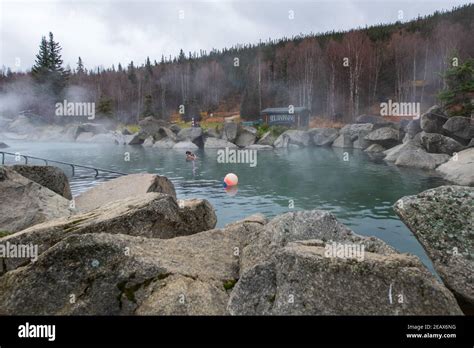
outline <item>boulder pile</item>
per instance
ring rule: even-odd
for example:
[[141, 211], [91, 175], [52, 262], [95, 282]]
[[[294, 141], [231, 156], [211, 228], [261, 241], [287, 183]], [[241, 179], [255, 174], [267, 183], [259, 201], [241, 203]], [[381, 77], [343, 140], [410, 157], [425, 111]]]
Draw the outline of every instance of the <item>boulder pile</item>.
[[[38, 222], [30, 227], [0, 238], [0, 246], [37, 246], [35, 258], [0, 254], [0, 315], [277, 315], [458, 315], [462, 313], [454, 295], [469, 299], [469, 283], [460, 285], [460, 280], [472, 266], [466, 252], [469, 245], [457, 242], [457, 237], [440, 249], [459, 247], [460, 259], [449, 263], [440, 259], [439, 264], [456, 272], [446, 277], [446, 288], [415, 256], [400, 253], [377, 238], [358, 235], [342, 224], [329, 212], [318, 210], [285, 213], [270, 220], [258, 214], [216, 229], [216, 216], [211, 205], [205, 199], [177, 200], [172, 182], [163, 177], [154, 177], [147, 174], [136, 174], [100, 185], [76, 200], [78, 208], [69, 215]], [[444, 242], [452, 233], [463, 237], [469, 229], [465, 207], [472, 191], [448, 191], [440, 193], [445, 200], [453, 203], [460, 214], [456, 219], [456, 231], [443, 230], [439, 240]], [[36, 195], [40, 185], [23, 177], [8, 167], [2, 167], [2, 182], [33, 187]], [[413, 229], [423, 235], [424, 227], [414, 218], [408, 217]], [[426, 198], [426, 211], [444, 217], [449, 211], [429, 209], [430, 199]], [[292, 142], [307, 141], [296, 133], [291, 133], [285, 141]], [[125, 190], [132, 180], [138, 183], [136, 192]], [[436, 250], [441, 243], [433, 243], [433, 261], [438, 265]], [[402, 205], [407, 209], [417, 206], [408, 198]], [[41, 188], [61, 201], [66, 199], [46, 188]], [[427, 231], [427, 243], [433, 239]]]

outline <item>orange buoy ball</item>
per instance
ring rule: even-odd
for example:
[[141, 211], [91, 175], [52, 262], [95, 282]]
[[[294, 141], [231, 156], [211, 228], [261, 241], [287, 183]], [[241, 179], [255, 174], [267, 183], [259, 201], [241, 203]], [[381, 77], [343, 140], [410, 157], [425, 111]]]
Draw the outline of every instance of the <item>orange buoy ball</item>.
[[224, 182], [226, 186], [234, 186], [238, 184], [238, 179], [237, 175], [233, 174], [234, 173], [230, 173], [226, 175], [224, 179]]

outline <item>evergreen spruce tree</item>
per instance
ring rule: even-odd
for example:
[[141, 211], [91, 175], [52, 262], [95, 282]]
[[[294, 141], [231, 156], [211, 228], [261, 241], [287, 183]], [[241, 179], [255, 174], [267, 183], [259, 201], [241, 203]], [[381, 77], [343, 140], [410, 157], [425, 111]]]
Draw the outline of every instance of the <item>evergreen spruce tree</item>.
[[48, 40], [43, 36], [41, 40], [39, 52], [36, 56], [35, 64], [32, 69], [32, 75], [36, 82], [41, 85], [45, 84], [49, 84], [53, 92], [56, 96], [60, 95], [67, 82], [69, 74], [69, 69], [65, 70], [62, 66], [63, 62], [60, 54], [61, 50], [59, 43], [55, 42], [53, 35], [50, 31]]
[[183, 49], [180, 49], [180, 52], [178, 57], [178, 61], [179, 63], [183, 63], [186, 59], [185, 53], [184, 53]]
[[153, 74], [152, 66], [150, 61], [149, 57], [147, 57], [145, 65], [146, 71], [149, 76], [152, 76]]
[[49, 48], [48, 43], [44, 35], [41, 40], [39, 52], [36, 56], [35, 64], [32, 68], [32, 75], [35, 81], [40, 84], [45, 83], [48, 77], [50, 71]]
[[152, 96], [150, 95], [146, 95], [144, 98], [144, 108], [142, 116], [145, 118], [146, 117], [150, 116], [155, 117], [155, 115], [153, 111], [153, 103]]
[[66, 85], [70, 72], [69, 70], [62, 67], [63, 61], [60, 53], [62, 48], [58, 43], [54, 41], [54, 37], [52, 32], [50, 32], [49, 35], [48, 47], [49, 51], [48, 59], [49, 61], [49, 68], [50, 72], [49, 81], [51, 84], [52, 89], [55, 95], [60, 95], [62, 91]]
[[111, 118], [113, 117], [113, 109], [112, 100], [106, 96], [102, 95], [99, 100], [98, 104], [97, 109], [98, 114], [104, 117]]
[[77, 68], [76, 70], [77, 74], [84, 74], [84, 67], [81, 57], [78, 57]]
[[470, 117], [474, 112], [474, 104], [472, 96], [474, 95], [474, 59], [471, 58], [466, 60], [464, 64], [449, 68], [443, 76], [446, 82], [446, 89], [442, 91], [437, 95], [445, 108], [449, 116], [459, 116]]
[[132, 84], [136, 84], [137, 83], [137, 79], [136, 75], [135, 68], [133, 61], [132, 60], [128, 67], [128, 77]]

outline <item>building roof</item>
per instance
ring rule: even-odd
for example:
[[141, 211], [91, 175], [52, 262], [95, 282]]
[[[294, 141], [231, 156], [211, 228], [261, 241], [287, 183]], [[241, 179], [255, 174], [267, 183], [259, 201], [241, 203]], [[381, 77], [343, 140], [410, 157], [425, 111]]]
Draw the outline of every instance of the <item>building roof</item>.
[[[261, 111], [260, 113], [263, 114], [288, 114], [289, 112], [289, 108], [287, 107], [282, 107], [280, 108], [267, 108]], [[309, 111], [310, 110], [304, 107], [294, 107], [294, 113], [296, 114]]]

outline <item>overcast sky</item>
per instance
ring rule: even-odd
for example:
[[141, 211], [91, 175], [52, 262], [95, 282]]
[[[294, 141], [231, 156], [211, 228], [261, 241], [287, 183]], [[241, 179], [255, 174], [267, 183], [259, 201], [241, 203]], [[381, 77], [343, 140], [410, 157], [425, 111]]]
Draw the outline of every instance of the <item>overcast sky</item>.
[[295, 1], [263, 0], [251, 1], [212, 1], [100, 0], [90, 1], [76, 0], [48, 1], [0, 0], [0, 66], [4, 65], [21, 70], [30, 69], [33, 64], [41, 37], [51, 31], [63, 48], [64, 63], [76, 67], [77, 57], [81, 56], [87, 68], [93, 68], [99, 66], [108, 67], [119, 62], [123, 64], [132, 60], [139, 65], [149, 56], [152, 61], [161, 59], [162, 54], [176, 56], [182, 47], [185, 52], [227, 47], [241, 43], [256, 43], [260, 40], [335, 30], [341, 30], [381, 23], [394, 22], [401, 16], [403, 21], [444, 9], [471, 2], [464, 0], [373, 0], [369, 1], [351, 0], [337, 0], [323, 1], [319, 0]]

